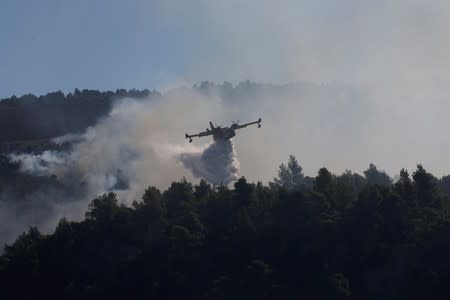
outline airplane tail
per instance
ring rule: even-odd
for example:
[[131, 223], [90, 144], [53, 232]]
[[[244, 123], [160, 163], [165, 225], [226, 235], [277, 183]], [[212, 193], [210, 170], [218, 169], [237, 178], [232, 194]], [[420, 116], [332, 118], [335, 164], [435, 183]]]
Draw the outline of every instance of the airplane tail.
[[215, 129], [214, 128], [213, 123], [211, 121], [209, 122], [211, 130]]

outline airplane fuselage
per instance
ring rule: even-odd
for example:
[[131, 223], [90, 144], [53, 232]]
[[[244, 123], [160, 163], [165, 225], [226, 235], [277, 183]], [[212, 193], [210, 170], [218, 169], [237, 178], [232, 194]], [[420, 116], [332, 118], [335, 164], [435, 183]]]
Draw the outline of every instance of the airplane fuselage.
[[230, 139], [236, 135], [235, 130], [232, 129], [228, 127], [224, 127], [226, 128], [217, 128], [213, 131], [215, 131], [213, 135], [214, 140], [223, 139]]

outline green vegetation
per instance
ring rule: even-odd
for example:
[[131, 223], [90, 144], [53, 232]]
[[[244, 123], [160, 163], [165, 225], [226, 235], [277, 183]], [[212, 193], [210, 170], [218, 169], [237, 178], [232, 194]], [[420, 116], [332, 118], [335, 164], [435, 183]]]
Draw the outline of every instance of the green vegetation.
[[322, 167], [315, 178], [305, 177], [295, 157], [291, 156], [288, 163], [280, 166], [278, 179], [268, 185], [250, 183], [241, 177], [232, 188], [225, 186], [212, 187], [202, 180], [197, 186], [183, 180], [174, 183], [164, 192], [149, 186], [140, 200], [132, 203], [131, 207], [121, 204], [115, 193], [104, 194], [93, 200], [83, 222], [72, 222], [62, 219], [53, 234], [46, 235], [33, 228], [5, 248], [0, 260], [0, 299], [311, 299], [448, 299], [450, 295], [450, 230], [449, 215], [448, 176], [438, 180], [420, 165], [410, 176], [406, 170], [402, 170], [398, 181], [393, 183], [387, 175], [372, 165], [364, 172], [365, 177], [347, 171], [338, 177]]

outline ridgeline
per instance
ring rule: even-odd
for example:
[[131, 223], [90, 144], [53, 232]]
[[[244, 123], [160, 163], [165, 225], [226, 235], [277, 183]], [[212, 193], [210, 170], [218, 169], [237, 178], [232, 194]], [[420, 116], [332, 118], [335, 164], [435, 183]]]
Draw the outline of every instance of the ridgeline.
[[42, 142], [48, 139], [70, 133], [76, 133], [84, 131], [88, 127], [94, 125], [98, 119], [106, 115], [110, 110], [115, 100], [126, 97], [139, 99], [159, 95], [157, 92], [146, 90], [129, 90], [121, 89], [114, 91], [101, 92], [96, 90], [81, 90], [75, 89], [73, 93], [69, 93], [66, 95], [60, 91], [50, 93], [38, 97], [32, 94], [29, 94], [18, 97], [14, 96], [0, 100], [0, 144], [10, 143], [11, 144], [30, 143], [37, 140]]

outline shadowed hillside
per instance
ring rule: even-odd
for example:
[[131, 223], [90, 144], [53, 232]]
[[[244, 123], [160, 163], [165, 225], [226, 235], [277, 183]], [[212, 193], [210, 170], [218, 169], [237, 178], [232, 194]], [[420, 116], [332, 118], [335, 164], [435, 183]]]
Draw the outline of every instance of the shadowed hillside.
[[364, 177], [350, 172], [337, 176], [322, 167], [315, 178], [305, 177], [295, 158], [291, 157], [288, 165], [280, 165], [279, 176], [268, 186], [250, 183], [243, 178], [238, 180], [231, 189], [226, 186], [213, 187], [202, 180], [197, 186], [183, 180], [174, 183], [164, 192], [150, 186], [131, 206], [122, 205], [116, 194], [110, 193], [98, 197], [92, 201], [83, 221], [74, 223], [62, 218], [53, 234], [41, 234], [37, 228], [31, 228], [5, 249], [0, 259], [0, 298], [5, 299], [27, 299], [31, 298], [62, 299], [269, 299], [422, 299], [430, 298], [445, 299], [449, 297], [450, 268], [449, 215], [450, 200], [438, 187], [436, 178], [419, 165], [411, 176], [403, 169], [399, 180], [393, 184], [387, 175], [371, 164]]
[[0, 143], [14, 142], [18, 141], [19, 143], [31, 140], [40, 140], [47, 139], [63, 135], [69, 133], [75, 133], [83, 131], [88, 127], [94, 125], [97, 120], [109, 112], [115, 99], [127, 97], [134, 98], [141, 98], [158, 95], [158, 93], [147, 90], [121, 90], [101, 92], [96, 90], [77, 90], [66, 95], [60, 91], [47, 94], [39, 97], [29, 94], [19, 97], [14, 96], [0, 100]]

